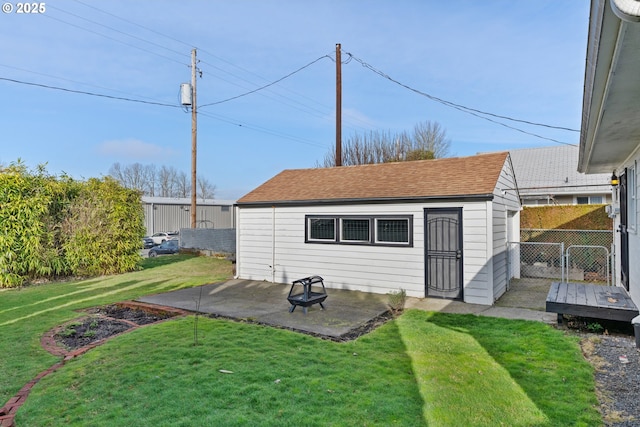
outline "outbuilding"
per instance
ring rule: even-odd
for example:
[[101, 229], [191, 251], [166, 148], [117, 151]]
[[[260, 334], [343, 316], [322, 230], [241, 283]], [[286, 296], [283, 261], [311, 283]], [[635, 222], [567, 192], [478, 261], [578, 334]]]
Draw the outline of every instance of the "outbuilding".
[[341, 167], [285, 170], [241, 198], [237, 201], [237, 277], [244, 279], [287, 283], [311, 275], [322, 276], [326, 287], [386, 294], [403, 289], [408, 296], [456, 299], [471, 303], [490, 305], [506, 291], [508, 281], [507, 242], [519, 240], [519, 196], [509, 153], [504, 152], [465, 157]]

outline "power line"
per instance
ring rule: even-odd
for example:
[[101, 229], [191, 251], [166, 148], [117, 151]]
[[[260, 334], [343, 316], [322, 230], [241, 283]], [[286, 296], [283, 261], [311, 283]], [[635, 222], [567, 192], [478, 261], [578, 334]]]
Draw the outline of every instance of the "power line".
[[578, 130], [533, 122], [495, 114], [475, 109], [451, 102], [429, 94], [414, 88], [395, 79], [378, 69], [349, 53], [345, 52], [350, 58], [358, 62], [365, 68], [392, 82], [413, 92], [444, 105], [475, 116], [480, 118], [500, 125], [516, 131], [543, 139], [566, 145], [576, 145], [549, 138], [514, 127], [483, 116], [486, 115], [512, 121], [519, 122], [531, 125], [575, 132], [579, 132]]
[[207, 117], [227, 123], [239, 127], [259, 132], [286, 139], [303, 144], [327, 149], [327, 146], [318, 142], [298, 137], [281, 132], [275, 131], [261, 126], [248, 124], [239, 122], [227, 117], [208, 112], [204, 113], [201, 111], [197, 114]]
[[72, 0], [83, 5], [87, 7], [108, 15], [120, 20], [141, 28], [166, 38], [177, 42], [189, 47], [193, 46], [190, 44], [167, 35], [150, 28], [137, 23], [104, 10], [83, 2], [79, 0]]
[[187, 66], [189, 65], [172, 58], [126, 42], [107, 35], [66, 21], [55, 17], [50, 14], [44, 14], [40, 16], [42, 16], [82, 30], [105, 38], [122, 44], [151, 54], [182, 65]]
[[179, 55], [184, 56], [186, 55], [182, 52], [174, 50], [162, 45], [148, 40], [126, 32], [117, 29], [93, 20], [84, 17], [79, 15], [54, 6], [48, 6], [51, 8], [75, 17], [90, 23], [110, 30], [126, 36], [160, 48]]
[[38, 72], [4, 64], [0, 64], [0, 68], [1, 67], [7, 68], [19, 71], [37, 75], [64, 81], [101, 89], [105, 89], [111, 91], [134, 96], [147, 99], [156, 101], [161, 102], [160, 100], [142, 95], [134, 94], [111, 88], [80, 81]]
[[280, 78], [274, 81], [250, 91], [244, 93], [233, 97], [211, 103], [201, 105], [200, 107], [203, 107], [220, 104], [226, 102], [243, 97], [262, 90], [274, 85], [288, 78], [309, 67], [319, 61], [330, 56], [324, 55], [295, 70]]
[[[183, 41], [167, 35], [150, 28], [91, 5], [78, 0], [74, 0], [75, 2], [125, 22], [166, 38], [187, 46], [192, 47], [192, 45]], [[175, 53], [181, 53], [174, 50], [170, 49], [158, 44], [124, 32], [82, 17], [69, 12], [63, 11], [79, 18], [96, 24], [120, 33], [137, 39], [153, 45], [161, 47]], [[255, 76], [265, 81], [269, 81], [267, 79], [246, 69], [235, 64], [204, 49], [200, 48], [198, 50], [211, 56], [244, 72]], [[206, 64], [224, 73], [253, 85], [255, 83], [240, 77], [222, 68], [203, 60], [199, 60], [200, 64]], [[240, 97], [256, 92], [274, 85], [306, 67], [305, 66], [276, 81], [260, 87], [256, 89], [236, 97]], [[201, 106], [213, 105], [235, 99], [235, 97], [229, 99], [216, 102], [217, 103], [206, 104]], [[235, 83], [217, 76], [215, 76], [228, 83], [241, 87]], [[309, 66], [321, 59], [321, 57], [306, 66]], [[330, 57], [326, 54], [325, 57]]]
[[[158, 102], [154, 102], [136, 99], [108, 95], [59, 87], [7, 78], [0, 76], [0, 80], [20, 84], [37, 87], [85, 95], [117, 100], [131, 102], [153, 105], [177, 108], [182, 108], [182, 106]], [[235, 126], [244, 128], [290, 140], [304, 144], [319, 147], [326, 148], [326, 146], [317, 142], [298, 137], [259, 126], [245, 123], [240, 123], [227, 117], [209, 113], [204, 113], [200, 111], [198, 114], [207, 117], [211, 118], [231, 124]]]
[[0, 80], [6, 81], [14, 83], [32, 86], [61, 91], [92, 96], [137, 103], [169, 107], [178, 108], [183, 108], [179, 105], [176, 105], [158, 102], [148, 101], [142, 100], [108, 95], [91, 92], [83, 91], [48, 85], [36, 83], [1, 77], [0, 76]]
[[[326, 109], [322, 111], [308, 104], [275, 92], [271, 92], [281, 100], [264, 94], [260, 95], [265, 97], [284, 104], [290, 107], [324, 120], [330, 120], [328, 115], [331, 108], [301, 94], [281, 86], [280, 88], [295, 95], [306, 99]], [[192, 45], [184, 41], [167, 35], [163, 33], [89, 4], [79, 0], [73, 0], [86, 7], [145, 30], [157, 35], [186, 46], [192, 47]], [[57, 8], [57, 9], [83, 20], [94, 23], [101, 26], [152, 45], [158, 46], [171, 52], [182, 54], [159, 44], [114, 28], [88, 19], [70, 12]], [[199, 53], [204, 53], [241, 71], [256, 77], [268, 83], [268, 79], [229, 61], [205, 49], [199, 48]], [[251, 85], [258, 85], [258, 84], [204, 60], [200, 59], [200, 64], [205, 64], [225, 74], [229, 75], [235, 79], [241, 80]], [[268, 88], [274, 86], [282, 80], [287, 79], [287, 75], [280, 80], [266, 84], [237, 96], [239, 98]], [[351, 127], [357, 127], [361, 129], [367, 129], [371, 126], [355, 117], [348, 121]], [[221, 80], [235, 86], [248, 89], [248, 88], [214, 73], [208, 73]], [[236, 96], [210, 104], [204, 104], [204, 106], [213, 105], [233, 100]], [[356, 122], [361, 122], [364, 126], [359, 126]], [[296, 74], [295, 70], [291, 75]]]

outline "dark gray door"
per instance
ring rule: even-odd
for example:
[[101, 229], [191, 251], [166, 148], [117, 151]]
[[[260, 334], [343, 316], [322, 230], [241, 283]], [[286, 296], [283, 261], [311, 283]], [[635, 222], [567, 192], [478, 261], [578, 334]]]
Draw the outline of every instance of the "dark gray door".
[[621, 174], [619, 183], [620, 187], [620, 223], [619, 227], [620, 237], [620, 250], [621, 272], [621, 283], [628, 292], [629, 288], [629, 253], [628, 246], [629, 248], [628, 226], [627, 197], [628, 193], [627, 188], [627, 169], [623, 172], [625, 173]]
[[462, 278], [462, 208], [426, 208], [425, 213], [425, 254], [426, 296], [453, 299], [462, 299], [463, 295]]

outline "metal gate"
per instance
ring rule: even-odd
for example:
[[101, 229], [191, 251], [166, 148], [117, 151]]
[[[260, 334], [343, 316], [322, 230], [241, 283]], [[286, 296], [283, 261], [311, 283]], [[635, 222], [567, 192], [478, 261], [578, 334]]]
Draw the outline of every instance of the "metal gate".
[[425, 268], [426, 296], [453, 299], [463, 299], [462, 275], [462, 208], [426, 208], [425, 213]]
[[551, 281], [574, 282], [587, 282], [611, 285], [612, 257], [606, 246], [592, 245], [571, 245], [565, 248], [564, 242], [557, 243], [545, 242], [508, 242], [508, 273], [509, 282], [513, 279], [546, 279]]

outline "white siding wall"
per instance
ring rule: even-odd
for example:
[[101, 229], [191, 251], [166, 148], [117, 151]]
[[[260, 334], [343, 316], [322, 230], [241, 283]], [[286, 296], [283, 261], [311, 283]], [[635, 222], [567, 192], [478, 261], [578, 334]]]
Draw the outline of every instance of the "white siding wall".
[[[629, 212], [629, 222], [632, 223], [631, 215], [635, 215], [635, 230], [631, 229], [628, 234], [629, 246], [629, 292], [635, 304], [640, 307], [640, 263], [636, 261], [640, 258], [640, 217], [639, 213], [640, 207], [640, 203], [636, 199], [636, 212]], [[615, 237], [616, 251], [616, 265], [615, 284], [620, 284], [621, 275], [620, 273], [620, 242], [619, 233], [614, 233]], [[636, 166], [636, 189], [635, 194], [640, 197], [640, 189], [638, 185], [638, 167], [640, 167], [640, 152], [636, 152], [632, 160], [622, 166], [621, 171], [626, 167]], [[618, 229], [620, 222], [619, 214], [615, 219], [614, 224], [614, 229]], [[630, 188], [628, 190], [629, 197], [631, 197], [632, 192]], [[629, 176], [626, 181], [629, 183]]]
[[[449, 203], [377, 204], [333, 206], [319, 206], [263, 208], [238, 207], [237, 250], [237, 276], [244, 279], [272, 281], [282, 283], [290, 283], [294, 280], [314, 274], [323, 276], [326, 287], [356, 290], [383, 294], [403, 288], [410, 296], [425, 297], [424, 260], [424, 207], [463, 207], [463, 223], [464, 299], [466, 303], [493, 304], [491, 285], [488, 281], [492, 273], [487, 263], [487, 256], [493, 243], [487, 240], [488, 229], [487, 224], [487, 202], [453, 204]], [[305, 215], [413, 215], [413, 247], [403, 247], [321, 244], [305, 243]]]
[[513, 218], [513, 211], [520, 211], [520, 202], [517, 192], [515, 191], [516, 183], [510, 161], [507, 159], [499, 178], [494, 193], [494, 199], [492, 203], [492, 228], [493, 254], [493, 302], [506, 292], [508, 279], [507, 262], [507, 248], [509, 220], [509, 211], [511, 211]]
[[463, 268], [464, 274], [464, 302], [489, 305], [493, 303], [491, 288], [492, 279], [491, 258], [491, 240], [486, 238], [490, 233], [490, 211], [491, 201], [472, 204], [467, 204], [463, 209], [463, 256], [464, 264]]

